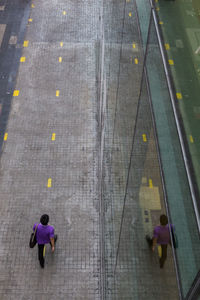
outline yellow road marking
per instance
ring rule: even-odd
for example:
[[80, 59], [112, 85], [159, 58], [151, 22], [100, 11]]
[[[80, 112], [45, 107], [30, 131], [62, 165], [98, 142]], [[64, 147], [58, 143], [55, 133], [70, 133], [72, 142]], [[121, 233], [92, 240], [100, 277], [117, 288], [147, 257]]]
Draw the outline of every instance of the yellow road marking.
[[134, 60], [135, 64], [138, 64], [138, 59], [136, 57]]
[[20, 62], [25, 62], [26, 61], [26, 57], [21, 57], [20, 60]]
[[63, 11], [63, 15], [66, 15], [66, 11]]
[[59, 97], [60, 93], [60, 91], [58, 90], [56, 90], [56, 97]]
[[8, 133], [5, 133], [4, 137], [4, 141], [6, 141], [8, 137]]
[[168, 61], [170, 65], [174, 65], [174, 61], [171, 59], [168, 60]]
[[136, 44], [134, 43], [133, 42], [132, 46], [135, 50], [136, 47]]
[[147, 139], [146, 134], [143, 134], [142, 137], [143, 137], [143, 141], [146, 142], [147, 142]]
[[55, 141], [56, 134], [54, 132], [52, 135], [52, 141]]
[[18, 96], [19, 94], [19, 90], [14, 90], [13, 95], [14, 96]]
[[176, 93], [177, 99], [181, 100], [182, 98], [182, 94], [180, 93]]
[[52, 184], [52, 180], [53, 179], [49, 178], [47, 183], [47, 187], [50, 188]]
[[188, 136], [190, 137], [190, 142], [193, 143], [194, 143], [194, 139], [193, 139], [192, 135]]
[[60, 42], [60, 46], [63, 47], [63, 42]]
[[131, 11], [130, 13], [129, 11], [129, 17], [133, 16], [132, 15]]
[[61, 64], [62, 60], [62, 57], [59, 57], [59, 61]]
[[149, 188], [153, 188], [153, 184], [151, 179], [149, 179]]
[[28, 47], [29, 41], [28, 40], [24, 41], [24, 42], [23, 46], [26, 47]]
[[167, 42], [165, 45], [166, 50], [169, 50], [170, 48], [170, 46]]
[[28, 21], [31, 22], [34, 20], [31, 18], [29, 18]]

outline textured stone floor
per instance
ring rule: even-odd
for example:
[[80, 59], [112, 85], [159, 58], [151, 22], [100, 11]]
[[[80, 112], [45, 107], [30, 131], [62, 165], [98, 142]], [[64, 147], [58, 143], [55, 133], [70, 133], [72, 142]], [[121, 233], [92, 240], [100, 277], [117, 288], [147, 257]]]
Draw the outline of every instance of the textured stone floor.
[[[0, 197], [1, 224], [0, 233], [0, 300], [69, 299], [127, 299], [160, 299], [178, 300], [175, 275], [171, 253], [165, 270], [161, 271], [158, 266], [158, 259], [156, 255], [152, 256], [144, 240], [145, 233], [150, 233], [164, 207], [157, 157], [148, 104], [143, 104], [138, 130], [147, 136], [148, 142], [142, 150], [144, 140], [135, 151], [135, 158], [139, 158], [137, 168], [137, 180], [131, 185], [126, 208], [128, 212], [122, 232], [123, 245], [118, 243], [120, 225], [130, 159], [133, 134], [135, 128], [141, 80], [142, 62], [139, 36], [133, 2], [115, 1], [62, 1], [50, 0], [26, 2], [19, 0], [13, 8], [10, 2], [2, 2], [0, 16], [6, 25], [6, 15], [21, 13], [21, 18], [6, 31], [1, 50], [4, 58], [1, 62], [0, 68], [1, 76], [5, 73], [7, 80], [1, 81], [3, 87], [2, 94], [1, 134]], [[29, 249], [28, 244], [32, 227], [43, 213], [48, 213], [58, 235], [56, 250], [53, 255], [47, 246], [45, 255], [46, 263], [44, 270], [40, 269], [37, 257], [37, 249]], [[160, 205], [146, 205], [141, 199], [146, 187], [152, 189], [152, 180], [154, 187], [153, 192]], [[119, 252], [117, 268], [113, 278], [117, 248]], [[9, 58], [7, 50], [12, 51], [13, 60], [7, 65]], [[162, 288], [167, 286], [165, 295], [161, 298]], [[150, 214], [149, 221], [145, 221], [146, 210]], [[150, 172], [153, 165], [156, 171]], [[149, 189], [145, 195], [149, 195]]]

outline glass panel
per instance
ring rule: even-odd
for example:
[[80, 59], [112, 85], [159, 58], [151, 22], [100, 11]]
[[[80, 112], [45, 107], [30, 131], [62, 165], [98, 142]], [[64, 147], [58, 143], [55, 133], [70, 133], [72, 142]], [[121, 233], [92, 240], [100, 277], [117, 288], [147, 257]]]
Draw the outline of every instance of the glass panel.
[[[101, 86], [103, 97], [102, 111], [104, 115], [105, 132], [103, 154], [103, 200], [105, 207], [105, 285], [106, 299], [142, 299], [148, 294], [149, 299], [158, 300], [162, 294], [162, 300], [178, 299], [178, 294], [172, 255], [172, 249], [168, 246], [168, 259], [166, 265], [165, 276], [160, 276], [157, 251], [153, 256], [144, 238], [146, 234], [151, 235], [153, 228], [159, 221], [160, 214], [165, 212], [164, 198], [154, 131], [145, 78], [142, 74], [143, 66], [143, 51], [147, 49], [147, 56], [146, 65], [159, 145], [171, 220], [175, 227], [179, 245], [175, 252], [184, 296], [186, 296], [199, 269], [200, 263], [200, 242], [190, 193], [172, 109], [167, 84], [155, 29], [153, 21], [149, 29], [150, 15], [150, 6], [148, 0], [136, 0], [140, 30], [136, 21], [136, 16], [132, 17], [131, 7], [127, 1], [104, 2], [104, 33], [105, 43], [104, 48], [105, 54]], [[141, 46], [140, 32], [143, 40]], [[166, 285], [166, 277], [170, 279]]]
[[[128, 178], [124, 209], [121, 215], [122, 220], [120, 238], [118, 247], [117, 266], [115, 276], [115, 285], [117, 293], [117, 299], [146, 299], [148, 290], [148, 299], [155, 300], [162, 299], [163, 300], [174, 299], [178, 299], [178, 292], [172, 255], [170, 247], [168, 247], [168, 259], [165, 266], [165, 276], [161, 276], [161, 271], [159, 267], [158, 247], [154, 254], [149, 248], [145, 238], [146, 235], [152, 236], [153, 227], [158, 224], [160, 215], [165, 212], [162, 184], [152, 121], [151, 113], [145, 79], [143, 78], [141, 93], [138, 105], [138, 112], [135, 126], [133, 129], [133, 148], [128, 173]], [[172, 279], [166, 282], [166, 278]]]
[[[120, 291], [115, 288], [115, 278], [113, 272], [115, 266], [116, 256], [118, 245], [119, 235], [127, 177], [130, 158], [135, 121], [143, 67], [143, 56], [140, 46], [139, 33], [134, 12], [133, 3], [129, 3], [125, 1], [104, 1], [104, 26], [105, 48], [104, 81], [105, 81], [104, 90], [104, 94], [106, 99], [105, 110], [105, 135], [104, 144], [103, 175], [104, 182], [103, 191], [103, 199], [105, 207], [105, 264], [106, 272], [105, 277], [106, 289], [106, 299], [123, 299], [118, 296], [122, 295], [122, 291], [126, 290], [126, 297], [132, 300], [132, 287], [130, 291], [125, 281], [121, 282], [121, 287]], [[129, 287], [133, 284], [132, 277], [126, 276], [126, 282], [128, 279]]]
[[143, 50], [145, 51], [146, 49], [148, 33], [149, 26], [151, 13], [151, 9], [150, 2], [147, 0], [136, 0], [137, 11], [138, 15], [139, 23], [141, 34], [142, 39], [143, 43]]
[[175, 227], [178, 238], [179, 247], [176, 251], [181, 282], [184, 296], [186, 295], [199, 269], [200, 263], [200, 242], [193, 207], [192, 201], [189, 188], [183, 161], [178, 137], [166, 81], [159, 48], [154, 25], [152, 21], [151, 26], [146, 65], [147, 66], [149, 82], [151, 93], [157, 131], [163, 169], [167, 193], [169, 208], [172, 221]]
[[[175, 1], [170, 3], [170, 1], [160, 1], [156, 4], [159, 16], [163, 23], [161, 27], [165, 42], [167, 45], [167, 54], [169, 59], [173, 59], [174, 63], [170, 68], [172, 73], [177, 93], [181, 94], [181, 98], [177, 103], [183, 124], [186, 137], [186, 142], [188, 146], [195, 177], [193, 178], [196, 180], [198, 192], [200, 195], [200, 166], [199, 162], [200, 154], [200, 141], [199, 137], [200, 119], [200, 106], [199, 102], [200, 88], [200, 0], [192, 0], [190, 1]], [[199, 200], [198, 195], [197, 198]]]

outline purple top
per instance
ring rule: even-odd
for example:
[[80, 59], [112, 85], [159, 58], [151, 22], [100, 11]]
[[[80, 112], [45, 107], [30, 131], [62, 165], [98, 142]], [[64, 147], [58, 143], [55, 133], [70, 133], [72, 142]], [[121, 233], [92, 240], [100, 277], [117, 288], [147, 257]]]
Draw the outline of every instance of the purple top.
[[157, 226], [154, 228], [154, 232], [153, 237], [156, 238], [157, 238], [157, 243], [160, 244], [169, 244], [170, 242], [170, 237], [169, 228], [168, 224], [165, 226]]
[[[46, 244], [50, 243], [50, 238], [54, 238], [54, 227], [50, 225], [42, 225], [40, 222], [37, 228], [36, 237], [36, 239], [38, 244]], [[37, 222], [33, 227], [33, 231], [35, 231], [35, 226], [36, 228]]]

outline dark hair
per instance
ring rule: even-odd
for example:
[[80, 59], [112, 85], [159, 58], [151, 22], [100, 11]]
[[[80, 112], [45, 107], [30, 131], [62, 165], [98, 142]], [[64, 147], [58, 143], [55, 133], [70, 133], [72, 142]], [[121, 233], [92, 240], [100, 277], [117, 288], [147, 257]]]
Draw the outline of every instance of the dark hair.
[[164, 226], [168, 224], [168, 220], [167, 216], [163, 214], [163, 215], [160, 216], [160, 223], [163, 227]]
[[42, 225], [47, 225], [49, 221], [49, 216], [46, 214], [45, 214], [41, 216], [40, 221]]

